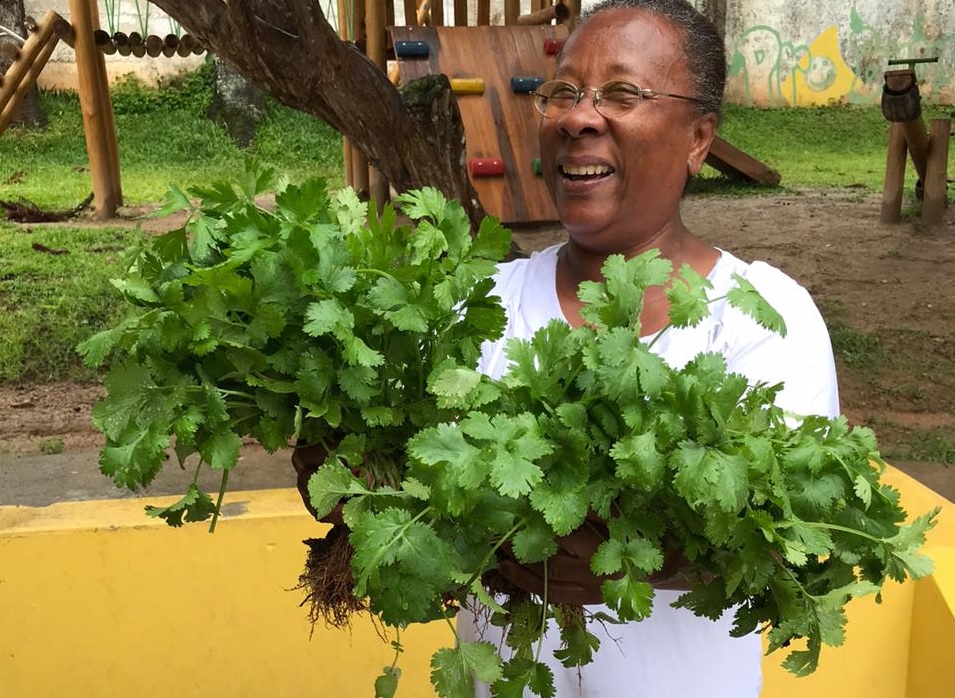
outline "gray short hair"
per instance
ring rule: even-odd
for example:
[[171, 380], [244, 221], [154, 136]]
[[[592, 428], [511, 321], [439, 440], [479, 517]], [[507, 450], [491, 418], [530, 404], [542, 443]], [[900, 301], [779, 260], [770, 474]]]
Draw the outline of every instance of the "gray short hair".
[[700, 101], [695, 104], [700, 114], [715, 113], [719, 119], [722, 113], [723, 94], [726, 77], [726, 62], [724, 42], [711, 21], [685, 0], [603, 0], [582, 14], [578, 28], [584, 26], [588, 19], [607, 11], [618, 9], [637, 9], [656, 14], [671, 22], [680, 32], [683, 38], [682, 48], [692, 83], [694, 95]]

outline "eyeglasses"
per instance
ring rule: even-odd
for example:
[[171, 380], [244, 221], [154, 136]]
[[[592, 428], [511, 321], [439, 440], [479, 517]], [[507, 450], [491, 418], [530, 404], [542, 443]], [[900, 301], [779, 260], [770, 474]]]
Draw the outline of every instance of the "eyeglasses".
[[695, 102], [701, 102], [697, 98], [671, 93], [659, 92], [625, 81], [613, 81], [605, 83], [598, 88], [580, 87], [562, 80], [553, 80], [541, 84], [536, 91], [532, 92], [535, 107], [545, 117], [558, 117], [577, 107], [588, 91], [593, 93], [593, 105], [597, 112], [607, 119], [619, 118], [632, 110], [642, 101], [659, 97], [668, 97]]

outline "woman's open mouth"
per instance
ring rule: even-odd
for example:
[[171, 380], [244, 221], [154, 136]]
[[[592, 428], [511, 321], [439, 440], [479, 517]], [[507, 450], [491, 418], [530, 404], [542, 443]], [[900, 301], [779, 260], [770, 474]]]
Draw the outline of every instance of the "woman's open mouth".
[[599, 179], [608, 176], [614, 172], [613, 168], [607, 165], [565, 165], [558, 166], [561, 176], [572, 181], [590, 181]]

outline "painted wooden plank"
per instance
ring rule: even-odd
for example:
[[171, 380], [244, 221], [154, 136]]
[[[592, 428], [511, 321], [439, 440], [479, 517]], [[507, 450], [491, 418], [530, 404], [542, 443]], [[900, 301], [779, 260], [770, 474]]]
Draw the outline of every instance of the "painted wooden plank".
[[487, 212], [507, 223], [518, 223], [556, 220], [556, 211], [542, 179], [534, 173], [533, 160], [540, 157], [537, 134], [540, 117], [534, 108], [530, 94], [514, 94], [510, 79], [517, 76], [552, 77], [556, 66], [556, 57], [544, 52], [544, 39], [566, 38], [567, 30], [562, 26], [514, 26], [391, 28], [393, 40], [425, 40], [431, 47], [428, 59], [399, 60], [402, 83], [429, 74], [443, 73], [454, 79], [484, 79], [484, 95], [458, 95], [458, 102], [466, 134], [468, 159], [502, 159], [505, 164], [504, 177], [472, 177], [472, 182]]

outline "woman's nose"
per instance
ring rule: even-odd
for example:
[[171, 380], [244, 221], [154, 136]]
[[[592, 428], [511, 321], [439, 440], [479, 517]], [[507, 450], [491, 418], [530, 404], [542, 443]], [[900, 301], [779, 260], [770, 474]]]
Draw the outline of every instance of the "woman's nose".
[[585, 133], [602, 131], [606, 125], [606, 120], [596, 108], [598, 97], [593, 91], [587, 90], [581, 97], [575, 107], [564, 112], [559, 118], [558, 127], [572, 137], [576, 137]]

